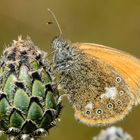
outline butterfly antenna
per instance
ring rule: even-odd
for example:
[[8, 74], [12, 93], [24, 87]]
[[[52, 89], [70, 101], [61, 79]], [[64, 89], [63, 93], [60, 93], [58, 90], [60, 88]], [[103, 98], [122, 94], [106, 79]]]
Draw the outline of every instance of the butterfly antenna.
[[62, 31], [57, 19], [55, 15], [52, 10], [48, 9], [48, 12], [52, 15], [55, 22], [59, 30], [59, 37], [63, 36], [62, 35]]

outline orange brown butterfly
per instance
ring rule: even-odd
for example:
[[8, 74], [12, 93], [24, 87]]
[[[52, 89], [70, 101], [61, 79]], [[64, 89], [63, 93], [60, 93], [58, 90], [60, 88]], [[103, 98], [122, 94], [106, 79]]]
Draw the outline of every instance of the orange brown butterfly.
[[53, 16], [58, 26], [60, 33], [61, 34], [52, 41], [52, 46], [55, 51], [53, 61], [55, 68], [61, 76], [61, 84], [74, 110], [74, 114], [76, 119], [83, 123], [91, 126], [96, 125], [105, 125], [114, 123], [121, 120], [129, 113], [132, 108], [140, 103], [140, 60], [137, 58], [125, 52], [109, 47], [102, 45], [91, 43], [71, 43], [67, 41], [63, 38], [61, 29], [55, 16], [53, 12], [50, 9], [49, 11]]

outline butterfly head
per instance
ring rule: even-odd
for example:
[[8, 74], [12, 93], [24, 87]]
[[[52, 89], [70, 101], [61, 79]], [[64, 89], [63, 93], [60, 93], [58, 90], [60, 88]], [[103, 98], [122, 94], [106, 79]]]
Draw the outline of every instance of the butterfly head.
[[64, 37], [59, 36], [57, 37], [55, 37], [52, 42], [52, 48], [55, 50], [61, 49], [65, 47], [67, 44], [67, 42], [62, 38]]
[[75, 55], [74, 55], [75, 53], [72, 47], [70, 46], [72, 45], [61, 37], [56, 37], [52, 42], [52, 47], [54, 50], [54, 57], [53, 62], [55, 66], [55, 67], [60, 73], [67, 72], [65, 71], [69, 70], [69, 66], [74, 62]]

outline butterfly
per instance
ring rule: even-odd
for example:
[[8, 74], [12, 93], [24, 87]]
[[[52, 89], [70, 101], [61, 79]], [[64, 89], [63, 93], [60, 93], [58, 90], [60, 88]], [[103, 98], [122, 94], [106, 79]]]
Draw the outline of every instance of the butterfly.
[[64, 40], [60, 27], [55, 16], [51, 10], [49, 10], [53, 16], [57, 24], [61, 34], [52, 41], [52, 46], [55, 51], [53, 61], [55, 68], [60, 75], [61, 79], [61, 84], [64, 90], [65, 94], [67, 94], [69, 98], [68, 98], [74, 110], [74, 115], [77, 120], [81, 122], [90, 126], [95, 126], [102, 125], [100, 126], [111, 124], [121, 120], [129, 113], [132, 108], [140, 103], [140, 60], [137, 58], [127, 53], [120, 50], [109, 47], [102, 45], [91, 43], [71, 43], [68, 41]]

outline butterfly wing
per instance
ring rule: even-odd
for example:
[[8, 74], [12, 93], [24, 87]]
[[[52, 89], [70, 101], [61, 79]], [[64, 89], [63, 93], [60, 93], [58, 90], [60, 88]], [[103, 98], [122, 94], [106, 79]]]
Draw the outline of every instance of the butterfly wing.
[[139, 85], [140, 79], [140, 64], [139, 60], [132, 56], [128, 54], [118, 50], [103, 46], [95, 44], [81, 43], [77, 43], [72, 45], [75, 50], [77, 54], [77, 58], [74, 64], [70, 67], [68, 72], [63, 78], [63, 85], [66, 93], [70, 94], [69, 99], [73, 106], [75, 114], [75, 118], [84, 123], [90, 125], [102, 125], [111, 124], [120, 120], [124, 118], [128, 113], [131, 109], [134, 104], [138, 104], [140, 101], [140, 89]]
[[88, 43], [82, 43], [78, 45], [75, 45], [86, 54], [89, 55], [94, 58], [97, 58], [107, 64], [113, 67], [125, 80], [131, 90], [132, 97], [133, 95], [135, 99], [135, 104], [139, 104], [140, 102], [140, 60], [137, 58], [127, 53], [120, 50], [119, 50], [109, 47], [103, 45]]

